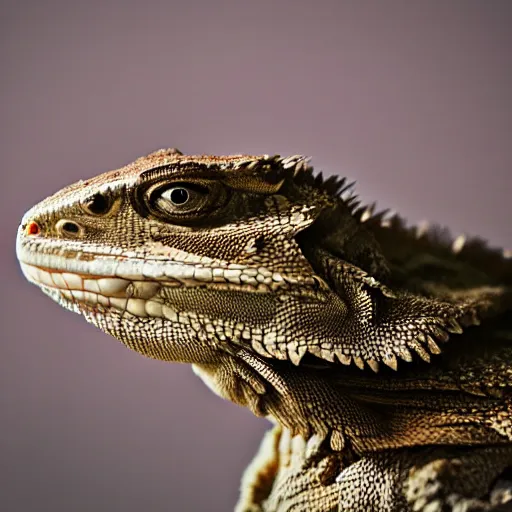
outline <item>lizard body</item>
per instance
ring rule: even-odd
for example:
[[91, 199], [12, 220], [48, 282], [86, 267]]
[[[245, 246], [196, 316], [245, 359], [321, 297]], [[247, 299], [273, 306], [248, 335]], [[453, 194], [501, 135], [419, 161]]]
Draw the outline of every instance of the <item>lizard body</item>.
[[187, 156], [173, 149], [157, 151], [125, 167], [64, 188], [27, 212], [18, 231], [17, 252], [25, 276], [63, 306], [83, 315], [86, 319], [140, 353], [158, 359], [192, 364], [195, 372], [218, 394], [278, 424], [262, 443], [261, 453], [245, 474], [238, 510], [284, 511], [289, 510], [450, 510], [470, 505], [482, 511], [509, 500], [512, 490], [506, 471], [512, 464], [512, 320], [512, 262], [500, 251], [491, 249], [479, 240], [449, 239], [444, 232], [406, 227], [402, 219], [359, 206], [344, 179], [317, 176], [302, 156]]

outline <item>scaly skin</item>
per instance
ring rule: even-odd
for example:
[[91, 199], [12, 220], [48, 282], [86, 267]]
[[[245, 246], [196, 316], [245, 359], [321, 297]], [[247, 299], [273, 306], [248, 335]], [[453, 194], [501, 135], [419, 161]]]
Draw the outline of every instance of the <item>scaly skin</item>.
[[478, 240], [448, 240], [443, 232], [406, 227], [400, 218], [374, 214], [372, 208], [360, 208], [343, 180], [315, 176], [303, 157], [185, 156], [175, 150], [160, 150], [123, 168], [69, 186], [32, 208], [25, 216], [18, 232], [17, 253], [26, 277], [54, 299], [143, 355], [169, 361], [191, 363], [199, 376], [218, 394], [279, 424], [262, 445], [262, 451], [244, 477], [238, 510], [284, 511], [289, 510], [466, 510], [488, 510], [511, 497], [506, 471], [512, 464], [511, 386], [512, 328], [512, 262]]

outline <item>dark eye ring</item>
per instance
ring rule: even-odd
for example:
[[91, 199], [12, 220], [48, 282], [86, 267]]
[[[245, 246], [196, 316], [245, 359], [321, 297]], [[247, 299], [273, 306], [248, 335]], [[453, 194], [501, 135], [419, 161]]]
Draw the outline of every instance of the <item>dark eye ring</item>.
[[90, 214], [99, 216], [107, 214], [110, 210], [112, 206], [112, 200], [110, 196], [100, 193], [96, 193], [83, 203], [82, 205], [85, 211]]
[[230, 196], [221, 182], [204, 178], [184, 181], [157, 180], [138, 186], [132, 198], [132, 204], [138, 213], [144, 217], [151, 216], [165, 222], [176, 224], [191, 225], [207, 216], [213, 219], [216, 211], [224, 207]]
[[154, 209], [159, 211], [167, 216], [184, 216], [192, 214], [199, 211], [206, 206], [212, 198], [209, 188], [195, 183], [176, 183], [169, 186], [158, 187], [151, 191], [149, 195], [150, 201]]

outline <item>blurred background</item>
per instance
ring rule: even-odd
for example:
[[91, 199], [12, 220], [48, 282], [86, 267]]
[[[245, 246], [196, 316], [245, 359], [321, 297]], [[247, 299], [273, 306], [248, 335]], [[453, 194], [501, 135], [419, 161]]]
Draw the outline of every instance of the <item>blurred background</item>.
[[454, 233], [480, 234], [494, 245], [512, 247], [511, 208], [512, 174], [512, 3], [508, 0], [414, 1], [407, 0], [259, 1], [3, 1], [0, 18], [1, 242], [0, 447], [0, 510], [5, 511], [226, 511], [234, 509], [241, 473], [255, 452], [268, 423], [213, 395], [185, 365], [167, 364], [143, 358], [51, 301], [22, 278], [15, 259], [15, 233], [22, 214], [34, 203], [67, 184], [125, 164], [157, 148], [175, 146], [187, 153], [270, 153], [311, 155], [317, 168], [355, 178], [362, 198], [396, 210], [415, 223], [425, 218], [451, 227]]

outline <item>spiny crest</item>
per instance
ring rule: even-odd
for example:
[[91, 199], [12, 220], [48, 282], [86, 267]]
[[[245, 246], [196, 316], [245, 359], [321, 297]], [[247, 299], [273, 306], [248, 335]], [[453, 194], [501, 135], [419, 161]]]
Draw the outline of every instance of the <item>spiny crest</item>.
[[[197, 155], [185, 155], [175, 148], [158, 150], [138, 160], [129, 166], [134, 165], [145, 174], [161, 173], [167, 168], [184, 168], [189, 165], [195, 169], [202, 168], [206, 170], [218, 171], [231, 181], [250, 179], [254, 185], [258, 181], [271, 185], [270, 190], [278, 190], [276, 186], [286, 181], [290, 181], [299, 186], [311, 187], [334, 197], [340, 197], [351, 189], [354, 183], [347, 183], [347, 179], [336, 176], [324, 178], [321, 172], [315, 173], [313, 167], [309, 164], [310, 158], [300, 155], [295, 155], [284, 157], [277, 155], [246, 155], [242, 154], [225, 156]], [[263, 186], [262, 190], [267, 190], [267, 186]], [[352, 205], [356, 203], [352, 197]]]
[[490, 247], [486, 241], [478, 237], [470, 237], [464, 234], [454, 237], [448, 228], [425, 222], [414, 225], [407, 225], [405, 219], [397, 214], [388, 210], [375, 211], [375, 203], [368, 205], [360, 206], [353, 211], [353, 216], [379, 237], [393, 238], [394, 242], [410, 245], [413, 250], [433, 253], [440, 256], [465, 262], [479, 268], [492, 270], [494, 275], [498, 276], [505, 284], [512, 283], [512, 252], [504, 249]]
[[310, 158], [300, 155], [295, 155], [283, 158], [279, 155], [269, 156], [265, 155], [261, 157], [248, 157], [248, 161], [241, 161], [236, 163], [233, 168], [239, 170], [252, 170], [264, 179], [273, 183], [278, 183], [288, 179], [298, 186], [308, 186], [324, 192], [332, 196], [340, 196], [352, 187], [353, 183], [347, 184], [345, 177], [332, 176], [325, 179], [321, 173], [315, 173], [313, 167], [309, 164]]
[[391, 236], [413, 245], [413, 249], [439, 252], [444, 256], [455, 257], [480, 267], [496, 266], [500, 268], [499, 275], [504, 276], [508, 282], [512, 282], [512, 251], [490, 248], [485, 241], [479, 238], [460, 235], [454, 238], [447, 229], [422, 223], [416, 226], [408, 226], [403, 218], [387, 209], [376, 212], [376, 204], [361, 205], [358, 196], [353, 192], [354, 182], [348, 182], [345, 177], [333, 176], [325, 178], [321, 172], [316, 173], [310, 163], [310, 158], [300, 155], [284, 157], [277, 155], [265, 155], [255, 156], [247, 155], [217, 156], [188, 156], [174, 148], [153, 152], [145, 158], [161, 165], [177, 163], [181, 166], [190, 163], [203, 165], [210, 168], [215, 167], [228, 174], [237, 171], [246, 177], [251, 176], [254, 181], [265, 182], [271, 186], [261, 188], [268, 192], [276, 192], [284, 181], [289, 180], [298, 186], [310, 187], [325, 193], [332, 197], [341, 199], [355, 219], [374, 232], [385, 231], [380, 235], [386, 237]]

